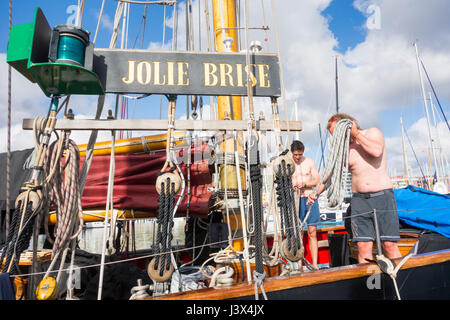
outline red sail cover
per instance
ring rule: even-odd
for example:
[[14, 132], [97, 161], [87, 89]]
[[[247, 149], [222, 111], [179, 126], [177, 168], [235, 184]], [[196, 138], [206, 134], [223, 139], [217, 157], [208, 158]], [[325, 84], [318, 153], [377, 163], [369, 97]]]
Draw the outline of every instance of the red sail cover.
[[[115, 209], [131, 209], [156, 213], [158, 206], [158, 196], [155, 186], [156, 179], [166, 160], [165, 151], [150, 154], [115, 155], [115, 173], [114, 178], [113, 201]], [[209, 212], [209, 203], [212, 193], [212, 180], [208, 165], [211, 153], [207, 144], [203, 143], [191, 147], [192, 159], [190, 179], [190, 205], [189, 216], [196, 217], [206, 217]], [[110, 161], [110, 155], [106, 156], [94, 156], [86, 181], [82, 197], [82, 206], [84, 210], [106, 208], [106, 202]], [[187, 207], [187, 153], [185, 148], [177, 148], [176, 155], [186, 183], [184, 195], [176, 214], [178, 217], [186, 215]], [[81, 160], [81, 167], [84, 160], [84, 156]], [[174, 201], [178, 201], [178, 195]]]

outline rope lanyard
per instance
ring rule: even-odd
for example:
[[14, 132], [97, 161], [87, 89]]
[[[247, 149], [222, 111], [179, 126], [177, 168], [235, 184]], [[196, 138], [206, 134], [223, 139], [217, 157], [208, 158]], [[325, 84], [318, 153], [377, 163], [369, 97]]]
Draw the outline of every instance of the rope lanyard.
[[[6, 232], [5, 236], [8, 237], [9, 228], [10, 222], [10, 193], [11, 183], [10, 179], [11, 173], [11, 109], [11, 96], [12, 88], [11, 90], [12, 76], [12, 69], [11, 65], [8, 65], [8, 102], [7, 125], [7, 147], [6, 170], [6, 186], [5, 190], [6, 202], [5, 228]], [[9, 0], [9, 32], [8, 39], [10, 34], [12, 26], [12, 0]]]
[[[275, 30], [275, 34], [277, 50], [277, 55], [280, 62], [280, 66], [279, 70], [280, 74], [280, 80], [283, 99], [283, 104], [284, 108], [285, 116], [288, 117], [288, 113], [286, 100], [286, 96], [284, 80], [283, 71], [281, 60], [280, 44], [279, 40], [278, 23], [276, 17], [276, 11], [275, 4], [274, 0], [271, 0], [271, 5], [273, 17], [273, 21]], [[287, 122], [287, 134], [288, 142], [290, 139], [290, 133], [291, 135], [290, 129], [289, 122]]]
[[301, 259], [304, 253], [301, 229], [299, 226], [298, 216], [295, 209], [295, 200], [292, 184], [292, 174], [294, 173], [295, 167], [292, 162], [285, 161], [292, 158], [284, 154], [277, 159], [275, 175], [277, 202], [278, 207], [280, 211], [281, 225], [281, 229], [283, 232], [282, 238], [284, 238], [281, 244], [281, 252], [286, 259], [290, 261], [297, 261]]
[[274, 130], [276, 137], [277, 146], [280, 152], [286, 151], [285, 150], [285, 148], [282, 142], [282, 139], [280, 125], [279, 113], [277, 99], [276, 97], [271, 97], [272, 114], [273, 118], [273, 124]]
[[[258, 136], [256, 130], [256, 124], [254, 115], [253, 92], [253, 83], [249, 73], [247, 73], [247, 85], [248, 107], [249, 116], [248, 131], [248, 140], [247, 144], [249, 165], [251, 206], [254, 219], [254, 233], [255, 255], [255, 268], [253, 275], [255, 282], [255, 296], [258, 300], [258, 288], [259, 286], [266, 300], [267, 298], [264, 291], [263, 282], [265, 278], [265, 272], [263, 266], [263, 241], [262, 226], [263, 222], [262, 201], [262, 177], [260, 165], [260, 160], [258, 148]], [[245, 18], [245, 29], [246, 53], [246, 64], [250, 67], [250, 55], [249, 28], [248, 24], [249, 20], [249, 15], [248, 0], [245, 0], [244, 6]]]
[[[110, 249], [113, 243], [109, 243], [110, 248], [107, 248], [107, 227], [109, 223], [110, 227], [110, 234], [114, 233], [115, 229], [115, 225], [113, 223], [113, 191], [114, 187], [115, 165], [115, 130], [111, 130], [111, 151], [109, 171], [105, 213], [104, 222], [103, 236], [101, 258], [101, 264], [99, 276], [99, 281], [97, 297], [98, 300], [101, 300], [102, 292], [103, 288], [104, 266], [105, 258], [107, 250], [111, 253], [113, 252]], [[110, 120], [114, 119], [111, 112], [109, 112], [108, 119]], [[118, 107], [118, 94], [116, 97], [116, 112]], [[111, 222], [108, 223], [108, 219], [111, 215]]]
[[254, 216], [254, 233], [255, 255], [255, 268], [253, 275], [255, 282], [255, 296], [258, 300], [258, 287], [260, 287], [264, 297], [267, 301], [267, 297], [264, 290], [263, 283], [266, 274], [263, 265], [263, 239], [262, 228], [263, 222], [262, 199], [262, 178], [259, 155], [257, 151], [257, 144], [256, 137], [252, 136], [254, 138], [253, 142], [254, 146], [250, 151], [250, 169], [249, 167], [250, 175], [251, 197], [251, 205]]
[[[185, 189], [185, 181], [181, 170], [177, 162], [174, 150], [174, 139], [173, 134], [174, 130], [175, 112], [176, 96], [169, 94], [168, 125], [166, 151], [166, 160], [160, 172], [156, 181], [156, 189], [159, 195], [158, 203], [157, 230], [157, 237], [155, 247], [156, 256], [152, 260], [148, 266], [147, 271], [150, 278], [156, 282], [164, 282], [170, 279], [175, 269], [173, 261], [174, 261], [171, 245], [173, 237], [172, 230], [174, 223], [174, 218], [179, 205], [183, 197]], [[175, 195], [179, 193], [181, 188], [181, 193], [175, 205]]]

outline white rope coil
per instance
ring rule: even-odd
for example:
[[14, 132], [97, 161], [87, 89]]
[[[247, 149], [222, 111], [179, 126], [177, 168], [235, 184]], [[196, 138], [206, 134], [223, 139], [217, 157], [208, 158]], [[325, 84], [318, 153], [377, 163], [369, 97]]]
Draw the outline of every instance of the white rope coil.
[[220, 268], [216, 270], [212, 276], [209, 288], [216, 287], [228, 286], [234, 283], [234, 278], [233, 280], [234, 271], [231, 267], [227, 266]]
[[328, 185], [327, 192], [328, 204], [332, 209], [342, 203], [344, 194], [345, 182], [344, 172], [348, 172], [348, 162], [350, 138], [350, 132], [353, 122], [347, 119], [343, 119], [338, 122], [335, 127], [330, 146], [330, 153], [327, 159], [322, 179], [322, 183]]
[[[56, 208], [57, 222], [53, 247], [53, 256], [55, 256], [56, 252], [61, 251], [66, 247], [69, 241], [77, 237], [81, 230], [83, 222], [82, 221], [83, 214], [81, 204], [81, 194], [79, 188], [79, 163], [80, 159], [79, 150], [77, 146], [73, 140], [66, 140], [64, 132], [62, 137], [51, 145], [47, 151], [47, 155], [44, 168], [46, 173], [46, 188], [49, 192], [49, 201], [55, 203]], [[61, 165], [63, 149], [67, 150], [67, 155], [64, 166]], [[67, 143], [66, 148], [62, 145]]]
[[149, 297], [149, 295], [147, 292], [150, 286], [147, 284], [148, 285], [143, 285], [141, 279], [138, 279], [138, 283], [137, 286], [133, 287], [131, 290], [131, 295], [129, 299], [130, 300], [142, 299], [143, 298]]

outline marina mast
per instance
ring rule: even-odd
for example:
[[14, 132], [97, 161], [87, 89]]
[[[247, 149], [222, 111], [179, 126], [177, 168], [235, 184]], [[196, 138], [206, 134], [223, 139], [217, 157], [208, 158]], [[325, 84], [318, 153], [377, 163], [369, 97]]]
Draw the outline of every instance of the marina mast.
[[[414, 47], [415, 47], [417, 63], [419, 75], [420, 79], [422, 96], [424, 105], [427, 123], [427, 127], [430, 146], [429, 145], [430, 151], [430, 157], [433, 159], [436, 172], [436, 176], [439, 177], [439, 175], [437, 171], [438, 169], [437, 162], [434, 150], [434, 146], [430, 128], [429, 115], [427, 100], [425, 93], [424, 85], [422, 75], [422, 71], [420, 66], [418, 49], [417, 44], [417, 42], [414, 42]], [[433, 172], [430, 173], [433, 174]]]

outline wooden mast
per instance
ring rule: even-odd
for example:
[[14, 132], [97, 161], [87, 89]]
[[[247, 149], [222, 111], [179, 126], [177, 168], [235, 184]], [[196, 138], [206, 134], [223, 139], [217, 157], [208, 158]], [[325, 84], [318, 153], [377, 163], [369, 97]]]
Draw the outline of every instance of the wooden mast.
[[[238, 36], [236, 18], [236, 7], [235, 0], [212, 0], [213, 18], [213, 22], [215, 41], [215, 51], [220, 52], [238, 52]], [[217, 96], [218, 114], [218, 120], [242, 120], [242, 115], [241, 98], [237, 96]], [[228, 191], [238, 191], [239, 183], [237, 176], [237, 166], [228, 164], [225, 171], [225, 164], [220, 164], [220, 178], [222, 190], [227, 190], [228, 198], [235, 198], [235, 195], [231, 196]], [[235, 142], [237, 145], [237, 151], [239, 155], [244, 155], [242, 133], [239, 132], [237, 142], [231, 137], [225, 137], [220, 147], [222, 153], [232, 155], [235, 153]], [[244, 241], [241, 239], [233, 241], [233, 248], [238, 251], [242, 251], [244, 247]], [[239, 169], [240, 177], [241, 187], [244, 191], [246, 188], [245, 170]], [[238, 223], [232, 218], [230, 222], [232, 229], [242, 230], [241, 219], [237, 219]], [[228, 41], [228, 45], [224, 44]]]
[[[228, 52], [224, 42], [227, 38], [232, 38], [231, 48], [231, 52], [238, 52], [238, 38], [235, 9], [236, 11], [235, 0], [213, 0], [213, 23], [215, 39], [215, 50], [218, 52]], [[226, 96], [217, 96], [218, 104], [218, 116], [219, 120], [223, 120], [228, 116], [234, 120], [242, 120], [241, 99], [237, 96], [230, 97]]]

